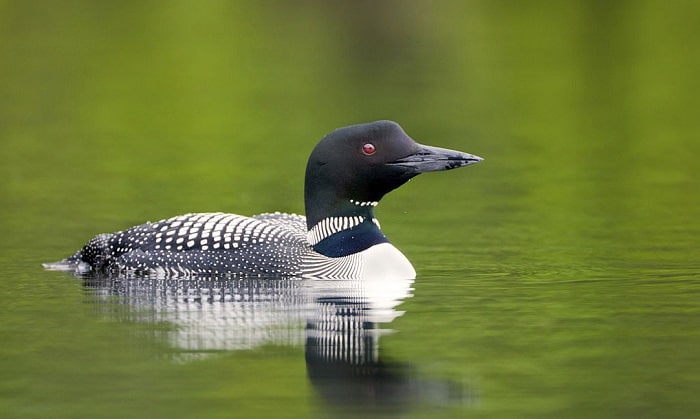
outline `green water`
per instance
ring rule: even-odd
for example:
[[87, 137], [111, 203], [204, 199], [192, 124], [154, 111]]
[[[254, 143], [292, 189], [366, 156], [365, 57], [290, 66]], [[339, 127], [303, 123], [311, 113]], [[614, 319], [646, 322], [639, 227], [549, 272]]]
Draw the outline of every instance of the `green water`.
[[[343, 412], [367, 414], [367, 402], [328, 396], [331, 387], [348, 396], [356, 388], [351, 379], [326, 382], [310, 378], [304, 322], [310, 316], [307, 302], [255, 307], [253, 319], [261, 320], [272, 310], [288, 321], [250, 331], [234, 322], [214, 331], [218, 346], [194, 349], [178, 339], [187, 332], [203, 343], [208, 318], [229, 318], [237, 304], [194, 299], [190, 310], [158, 300], [126, 298], [61, 273], [43, 271], [39, 263], [67, 257], [93, 235], [192, 211], [225, 211], [248, 215], [273, 210], [303, 213], [302, 185], [305, 161], [316, 140], [335, 127], [384, 118], [396, 120], [419, 142], [471, 152], [487, 159], [479, 165], [445, 173], [423, 175], [386, 197], [376, 211], [385, 232], [413, 263], [418, 273], [410, 298], [398, 298], [394, 320], [380, 327], [395, 331], [380, 338], [378, 352], [390, 374], [406, 375], [414, 385], [379, 411], [408, 417], [571, 418], [610, 417], [691, 418], [700, 410], [700, 163], [699, 7], [693, 2], [630, 1], [510, 2], [471, 1], [291, 2], [37, 2], [1, 1], [0, 8], [0, 409], [5, 417], [330, 417]], [[273, 329], [272, 337], [246, 339]]]

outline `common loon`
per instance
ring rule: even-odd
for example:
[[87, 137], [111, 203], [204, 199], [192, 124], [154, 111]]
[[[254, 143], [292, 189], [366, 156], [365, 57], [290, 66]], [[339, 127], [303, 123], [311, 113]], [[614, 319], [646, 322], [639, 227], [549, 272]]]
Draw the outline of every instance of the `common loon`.
[[171, 277], [222, 275], [237, 277], [263, 276], [332, 279], [360, 279], [373, 277], [415, 279], [415, 270], [405, 256], [391, 244], [381, 230], [372, 210], [383, 196], [420, 173], [453, 169], [482, 161], [481, 157], [452, 150], [422, 145], [411, 139], [397, 123], [390, 121], [375, 121], [336, 129], [321, 139], [311, 153], [306, 167], [304, 192], [306, 216], [280, 213], [267, 213], [249, 217], [223, 213], [195, 213], [147, 223], [114, 233], [97, 235], [73, 255], [59, 262], [44, 264], [47, 269], [71, 271], [80, 274], [93, 272], [102, 274]]

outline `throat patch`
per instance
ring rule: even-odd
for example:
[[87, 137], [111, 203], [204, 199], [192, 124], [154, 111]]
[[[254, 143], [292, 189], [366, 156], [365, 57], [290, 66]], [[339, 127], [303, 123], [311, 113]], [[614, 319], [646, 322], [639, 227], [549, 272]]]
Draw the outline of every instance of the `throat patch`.
[[389, 242], [388, 240], [377, 226], [375, 222], [366, 218], [360, 217], [336, 217], [339, 218], [361, 218], [363, 221], [350, 228], [345, 229], [341, 229], [319, 240], [315, 243], [311, 243], [314, 250], [319, 253], [329, 257], [341, 257], [351, 255], [363, 251], [376, 244]]

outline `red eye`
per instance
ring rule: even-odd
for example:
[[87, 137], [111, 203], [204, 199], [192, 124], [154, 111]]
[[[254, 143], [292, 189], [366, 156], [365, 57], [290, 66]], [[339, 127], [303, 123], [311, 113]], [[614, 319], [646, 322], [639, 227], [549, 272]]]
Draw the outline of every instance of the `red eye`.
[[373, 144], [369, 143], [365, 143], [362, 147], [362, 152], [366, 155], [371, 155], [375, 153], [376, 152], [376, 148]]

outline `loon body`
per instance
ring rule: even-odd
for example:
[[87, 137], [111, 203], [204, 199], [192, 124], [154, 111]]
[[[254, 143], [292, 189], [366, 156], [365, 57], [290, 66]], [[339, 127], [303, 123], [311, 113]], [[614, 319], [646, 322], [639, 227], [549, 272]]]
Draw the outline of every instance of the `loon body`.
[[355, 279], [375, 277], [415, 279], [415, 270], [405, 256], [391, 244], [381, 230], [372, 210], [384, 195], [420, 173], [452, 169], [481, 161], [480, 157], [456, 151], [418, 144], [407, 135], [398, 124], [389, 120], [338, 128], [324, 137], [312, 151], [307, 164], [305, 182], [305, 198], [306, 216], [277, 213], [263, 214], [250, 217], [221, 213], [204, 213], [188, 214], [136, 226], [123, 231], [96, 236], [72, 256], [59, 262], [43, 265], [48, 269], [66, 270], [78, 273], [99, 273], [175, 277], [205, 275], [294, 277], [329, 279]]

